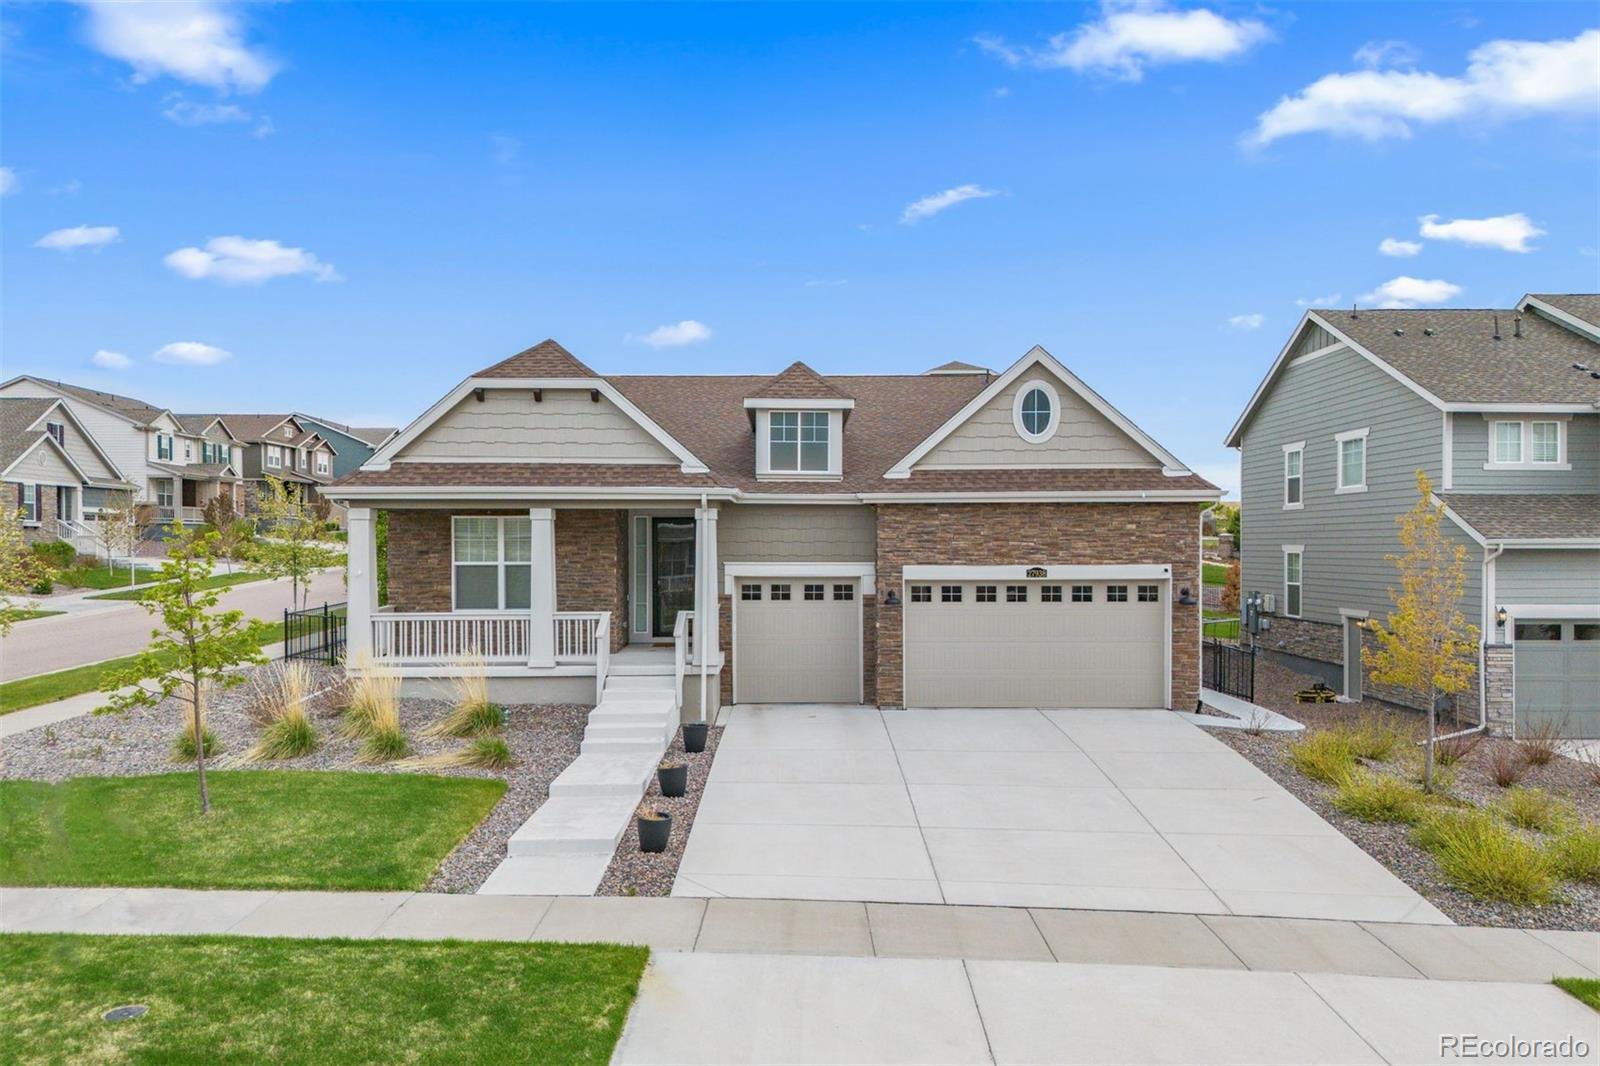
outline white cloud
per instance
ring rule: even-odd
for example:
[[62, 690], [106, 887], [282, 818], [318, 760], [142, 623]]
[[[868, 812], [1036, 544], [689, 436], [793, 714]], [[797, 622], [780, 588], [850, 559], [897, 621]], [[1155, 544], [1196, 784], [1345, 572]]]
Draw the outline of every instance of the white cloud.
[[1480, 219], [1457, 219], [1441, 223], [1437, 214], [1423, 215], [1419, 220], [1419, 234], [1427, 239], [1453, 241], [1478, 246], [1491, 247], [1511, 252], [1525, 253], [1535, 250], [1527, 244], [1533, 238], [1544, 235], [1545, 231], [1537, 227], [1524, 213], [1504, 215]]
[[185, 247], [168, 254], [163, 260], [172, 270], [189, 279], [213, 279], [232, 284], [259, 284], [277, 277], [307, 275], [320, 282], [343, 280], [332, 265], [320, 261], [316, 255], [300, 248], [285, 247], [275, 240], [256, 240], [235, 236], [209, 238], [204, 248]]
[[119, 228], [115, 226], [80, 226], [60, 229], [50, 232], [35, 242], [35, 247], [68, 251], [84, 247], [100, 248], [119, 239]]
[[152, 357], [155, 361], [163, 363], [194, 366], [208, 366], [215, 365], [232, 357], [231, 352], [214, 346], [192, 341], [172, 342], [156, 350]]
[[198, 126], [228, 124], [253, 124], [252, 135], [262, 137], [274, 132], [275, 128], [271, 116], [257, 115], [235, 104], [213, 104], [194, 102], [177, 93], [167, 95], [162, 115], [176, 124], [184, 126]]
[[132, 360], [125, 354], [112, 350], [100, 349], [95, 352], [90, 360], [93, 365], [102, 369], [119, 370], [125, 369], [132, 365]]
[[1011, 45], [997, 36], [981, 36], [975, 40], [979, 47], [1010, 65], [1069, 69], [1112, 76], [1127, 81], [1140, 81], [1147, 66], [1186, 62], [1214, 62], [1232, 59], [1273, 36], [1265, 24], [1253, 19], [1232, 20], [1204, 8], [1178, 10], [1158, 0], [1104, 0], [1098, 19], [1049, 38], [1045, 49]]
[[1392, 257], [1411, 257], [1420, 253], [1423, 247], [1420, 242], [1410, 241], [1386, 237], [1378, 245], [1379, 254]]
[[1258, 146], [1292, 135], [1318, 131], [1370, 140], [1411, 137], [1413, 126], [1459, 120], [1497, 119], [1547, 113], [1577, 113], [1594, 111], [1600, 98], [1600, 29], [1590, 29], [1573, 38], [1548, 41], [1495, 40], [1471, 51], [1466, 72], [1458, 77], [1411, 70], [1375, 69], [1326, 75], [1264, 112], [1246, 142]]
[[1229, 326], [1234, 329], [1246, 331], [1258, 329], [1265, 323], [1264, 315], [1257, 313], [1232, 315], [1227, 320]]
[[904, 224], [911, 224], [933, 216], [955, 205], [968, 200], [988, 198], [1000, 195], [999, 190], [987, 189], [975, 184], [966, 184], [924, 197], [907, 205], [899, 221]]
[[1410, 68], [1415, 65], [1419, 57], [1416, 49], [1407, 42], [1398, 40], [1375, 40], [1364, 43], [1353, 55], [1354, 61], [1367, 68], [1400, 67]]
[[243, 26], [232, 5], [214, 0], [154, 3], [127, 3], [116, 0], [80, 0], [89, 12], [87, 36], [92, 47], [133, 67], [136, 82], [147, 82], [163, 75], [224, 91], [257, 92], [266, 86], [279, 69], [278, 64], [244, 41]]
[[1329, 294], [1315, 296], [1308, 298], [1298, 298], [1295, 302], [1298, 307], [1330, 307], [1335, 305], [1341, 300], [1341, 293], [1334, 292]]
[[679, 347], [708, 340], [712, 335], [712, 330], [707, 326], [695, 320], [684, 320], [674, 324], [663, 325], [636, 339], [652, 347]]
[[1442, 280], [1428, 280], [1402, 275], [1385, 282], [1372, 291], [1361, 295], [1358, 299], [1362, 303], [1383, 308], [1411, 308], [1422, 304], [1433, 305], [1447, 302], [1462, 292], [1461, 286]]
[[19, 189], [20, 183], [12, 168], [0, 165], [0, 196], [10, 195]]

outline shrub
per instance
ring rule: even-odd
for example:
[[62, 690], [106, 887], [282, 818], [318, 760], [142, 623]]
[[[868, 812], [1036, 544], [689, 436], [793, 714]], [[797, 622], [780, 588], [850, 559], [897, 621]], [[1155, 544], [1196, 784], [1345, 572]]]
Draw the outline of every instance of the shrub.
[[54, 582], [52, 576], [42, 576], [37, 579], [29, 590], [32, 595], [47, 595], [53, 592], [54, 588]]
[[312, 681], [310, 671], [303, 662], [292, 660], [284, 660], [267, 665], [252, 676], [250, 684], [250, 705], [252, 718], [259, 724], [269, 724], [282, 718], [290, 709], [303, 706], [309, 695]]
[[1387, 762], [1394, 758], [1397, 752], [1413, 740], [1413, 729], [1395, 714], [1370, 714], [1363, 717], [1354, 727], [1346, 730], [1353, 752], [1360, 758], [1372, 761]]
[[68, 569], [75, 565], [77, 558], [77, 551], [71, 543], [62, 540], [35, 542], [31, 547], [31, 551], [54, 569]]
[[515, 758], [506, 740], [496, 736], [479, 736], [469, 742], [465, 750], [465, 764], [488, 769], [504, 769], [515, 765]]
[[1563, 878], [1600, 884], [1600, 827], [1571, 824], [1550, 843], [1549, 851]]
[[[197, 756], [195, 736], [192, 725], [187, 725], [174, 739], [172, 747], [172, 757], [174, 761], [185, 762], [194, 762]], [[202, 732], [206, 757], [211, 758], [222, 750], [221, 746], [214, 732], [208, 727], [203, 727]]]
[[318, 742], [317, 735], [304, 707], [300, 706], [264, 727], [259, 741], [245, 756], [252, 761], [290, 759], [308, 755], [316, 749]]
[[1367, 822], [1390, 822], [1414, 824], [1422, 817], [1426, 806], [1426, 797], [1419, 789], [1393, 776], [1358, 770], [1345, 779], [1332, 799], [1333, 806], [1340, 811]]
[[505, 726], [506, 716], [505, 709], [489, 700], [485, 662], [476, 656], [460, 659], [458, 665], [461, 672], [452, 679], [456, 697], [453, 710], [423, 730], [423, 736], [473, 737], [496, 733]]
[[1557, 746], [1560, 739], [1558, 725], [1552, 721], [1546, 721], [1529, 730], [1524, 737], [1519, 737], [1518, 742], [1522, 748], [1528, 763], [1534, 766], [1545, 766], [1558, 755]]
[[1521, 780], [1526, 771], [1528, 764], [1525, 754], [1521, 748], [1512, 743], [1494, 744], [1489, 754], [1489, 769], [1491, 778], [1500, 788], [1509, 788]]
[[1453, 766], [1472, 753], [1483, 741], [1483, 734], [1474, 732], [1436, 741], [1434, 746], [1436, 765], [1446, 767]]
[[1289, 762], [1302, 774], [1314, 780], [1340, 786], [1356, 768], [1356, 756], [1347, 731], [1339, 729], [1324, 729], [1309, 733], [1306, 737], [1289, 745]]
[[1515, 787], [1507, 790], [1499, 804], [1499, 808], [1509, 822], [1520, 828], [1546, 833], [1555, 833], [1567, 824], [1575, 813], [1569, 805], [1542, 789]]
[[382, 724], [376, 725], [366, 738], [358, 757], [359, 761], [368, 763], [385, 762], [401, 759], [409, 753], [410, 745], [396, 718], [392, 725]]
[[1477, 898], [1523, 905], [1542, 905], [1556, 899], [1557, 863], [1549, 852], [1516, 835], [1485, 810], [1471, 810], [1430, 815], [1414, 831], [1417, 842], [1431, 853], [1448, 880]]
[[358, 665], [356, 673], [349, 683], [341, 730], [345, 736], [355, 739], [365, 739], [373, 734], [379, 721], [392, 721], [398, 724], [398, 701], [401, 682], [398, 676], [378, 671], [369, 658]]

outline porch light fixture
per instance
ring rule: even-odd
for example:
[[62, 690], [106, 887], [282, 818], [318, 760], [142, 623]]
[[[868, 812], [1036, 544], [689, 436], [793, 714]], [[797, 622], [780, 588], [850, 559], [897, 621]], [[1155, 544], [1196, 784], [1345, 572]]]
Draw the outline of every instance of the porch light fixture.
[[591, 389], [589, 393], [589, 397], [592, 403], [600, 403], [600, 392], [596, 389]]
[[1193, 605], [1197, 602], [1193, 597], [1190, 588], [1185, 587], [1181, 589], [1179, 601], [1180, 605]]
[[901, 605], [901, 600], [896, 590], [892, 588], [887, 591], [882, 604], [886, 607], [897, 607]]
[[1503, 627], [1508, 623], [1508, 611], [1502, 606], [1496, 608], [1495, 617], [1498, 626]]
[[537, 388], [533, 390], [534, 403], [542, 403], [542, 388]]
[[473, 394], [476, 401], [480, 403], [484, 402], [485, 396], [485, 390], [481, 387], [473, 389]]

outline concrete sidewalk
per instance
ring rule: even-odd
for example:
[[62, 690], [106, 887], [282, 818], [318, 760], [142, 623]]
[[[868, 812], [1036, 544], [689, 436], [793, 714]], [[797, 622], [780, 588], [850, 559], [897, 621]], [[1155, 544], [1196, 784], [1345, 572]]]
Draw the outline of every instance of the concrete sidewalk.
[[0, 931], [442, 939], [639, 943], [661, 952], [980, 960], [1343, 974], [1429, 980], [1546, 983], [1553, 976], [1600, 975], [1600, 934], [1239, 916], [794, 900], [450, 895], [400, 892], [355, 893], [86, 888], [0, 888]]

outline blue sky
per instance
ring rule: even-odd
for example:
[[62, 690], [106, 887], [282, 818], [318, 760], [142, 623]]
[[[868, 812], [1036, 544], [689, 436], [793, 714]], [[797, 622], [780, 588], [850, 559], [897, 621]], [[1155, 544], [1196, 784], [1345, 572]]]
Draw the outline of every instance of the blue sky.
[[1001, 368], [1039, 342], [1199, 471], [1228, 483], [1235, 462], [1219, 442], [1308, 301], [1502, 307], [1525, 291], [1593, 291], [1600, 283], [1600, 34], [1593, 4], [1169, 5], [1150, 4], [646, 6], [387, 4], [7, 5], [0, 82], [4, 372], [36, 372], [133, 394], [178, 409], [311, 410], [358, 423], [404, 423], [473, 369], [551, 335], [601, 372], [773, 372], [800, 358], [824, 372], [917, 372], [954, 357]]

